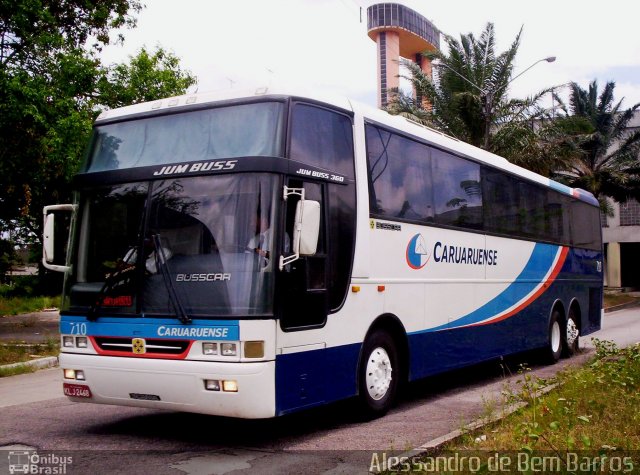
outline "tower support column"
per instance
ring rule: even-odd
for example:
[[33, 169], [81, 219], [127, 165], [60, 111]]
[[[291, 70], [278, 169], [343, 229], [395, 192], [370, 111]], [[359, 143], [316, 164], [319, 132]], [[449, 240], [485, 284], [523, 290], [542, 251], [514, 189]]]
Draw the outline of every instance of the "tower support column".
[[388, 104], [390, 99], [389, 95], [390, 91], [399, 87], [399, 59], [400, 38], [398, 33], [393, 31], [383, 31], [378, 34], [377, 40], [378, 58], [378, 92], [379, 90], [378, 105], [379, 108], [385, 108]]

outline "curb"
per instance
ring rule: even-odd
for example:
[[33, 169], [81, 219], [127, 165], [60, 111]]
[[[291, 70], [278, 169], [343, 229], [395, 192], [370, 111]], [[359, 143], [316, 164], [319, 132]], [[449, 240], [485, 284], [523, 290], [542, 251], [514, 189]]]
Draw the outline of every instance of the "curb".
[[[439, 437], [413, 449], [410, 453], [418, 452], [422, 453], [437, 449], [444, 444], [454, 440], [470, 432], [505, 418], [523, 407], [527, 406], [527, 402], [520, 402], [509, 405], [503, 409], [500, 414], [487, 418], [480, 418], [475, 420], [461, 428]], [[536, 392], [535, 397], [539, 397], [548, 393], [557, 387], [559, 384], [551, 384], [543, 388]]]
[[0, 369], [9, 369], [23, 366], [32, 367], [37, 369], [41, 369], [53, 367], [58, 365], [58, 357], [53, 356], [51, 357], [40, 358], [24, 362], [22, 362], [5, 365], [0, 366]]
[[606, 308], [604, 308], [604, 313], [608, 313], [629, 308], [640, 306], [640, 300], [636, 301], [634, 301], [614, 306]]
[[[468, 433], [505, 418], [523, 407], [527, 406], [527, 402], [519, 402], [514, 404], [509, 405], [502, 410], [500, 414], [487, 418], [479, 418], [466, 425], [460, 429], [455, 430], [435, 439], [429, 441], [422, 445], [395, 456], [399, 460], [406, 460], [418, 456], [430, 453], [435, 451], [445, 444], [461, 437]], [[548, 393], [559, 386], [555, 383], [544, 387], [537, 392], [534, 396], [539, 397]], [[385, 470], [392, 470], [398, 467], [391, 467], [385, 466]], [[381, 473], [375, 471], [371, 473]]]
[[[419, 446], [412, 449], [406, 450], [402, 453], [392, 456], [400, 462], [395, 462], [396, 466], [384, 466], [385, 470], [389, 471], [397, 468], [397, 464], [405, 460], [410, 460], [414, 457], [418, 457], [435, 453], [444, 445], [450, 442], [454, 441], [471, 432], [501, 420], [509, 416], [518, 410], [528, 405], [528, 403], [522, 401], [504, 406], [500, 412], [490, 417], [480, 417], [460, 428], [450, 432], [444, 435], [431, 440]], [[545, 395], [561, 385], [558, 383], [554, 383], [540, 389], [535, 394], [535, 398]], [[383, 471], [373, 470], [369, 473], [379, 474]], [[587, 361], [588, 352], [586, 351], [584, 361]], [[579, 363], [581, 367], [584, 363]]]

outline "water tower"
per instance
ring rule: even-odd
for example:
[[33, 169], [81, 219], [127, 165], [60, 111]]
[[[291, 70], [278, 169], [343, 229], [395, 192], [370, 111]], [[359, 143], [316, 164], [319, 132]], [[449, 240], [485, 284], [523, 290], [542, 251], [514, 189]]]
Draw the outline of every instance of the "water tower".
[[381, 3], [372, 5], [367, 9], [368, 23], [368, 36], [377, 43], [378, 61], [378, 107], [386, 107], [389, 101], [389, 91], [399, 86], [399, 61], [400, 57], [415, 61], [427, 75], [432, 76], [431, 62], [420, 54], [426, 51], [434, 51], [439, 49], [439, 31], [429, 20], [406, 6], [394, 3]]

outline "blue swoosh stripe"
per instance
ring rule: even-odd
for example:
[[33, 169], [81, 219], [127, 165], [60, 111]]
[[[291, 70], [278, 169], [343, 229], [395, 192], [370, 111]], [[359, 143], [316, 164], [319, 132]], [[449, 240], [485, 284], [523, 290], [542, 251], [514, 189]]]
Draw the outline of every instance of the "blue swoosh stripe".
[[426, 330], [430, 332], [442, 330], [478, 323], [504, 312], [526, 298], [540, 283], [552, 267], [559, 250], [559, 246], [537, 243], [526, 265], [518, 276], [503, 292], [481, 307], [466, 315], [448, 323]]

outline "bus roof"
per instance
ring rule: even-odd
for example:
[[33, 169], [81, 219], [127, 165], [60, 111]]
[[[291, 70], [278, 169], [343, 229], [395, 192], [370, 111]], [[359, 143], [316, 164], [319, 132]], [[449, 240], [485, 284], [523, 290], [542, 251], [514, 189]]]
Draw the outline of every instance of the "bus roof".
[[220, 102], [235, 101], [246, 99], [298, 97], [315, 101], [346, 110], [363, 117], [365, 121], [371, 121], [394, 129], [470, 159], [507, 171], [513, 174], [551, 188], [580, 200], [598, 206], [598, 201], [590, 192], [576, 188], [572, 188], [516, 165], [502, 157], [471, 145], [403, 117], [391, 115], [385, 111], [360, 103], [352, 101], [342, 96], [324, 94], [309, 90], [287, 87], [270, 86], [250, 89], [231, 89], [182, 95], [154, 101], [127, 106], [102, 112], [96, 120], [96, 124], [121, 119], [167, 113], [170, 110], [203, 106]]
[[96, 123], [141, 115], [166, 113], [173, 109], [190, 108], [223, 102], [238, 101], [243, 99], [247, 100], [274, 97], [280, 98], [291, 97], [301, 97], [328, 104], [345, 110], [352, 111], [351, 102], [344, 97], [318, 94], [314, 91], [289, 88], [281, 88], [269, 86], [249, 89], [230, 89], [207, 92], [195, 93], [171, 97], [159, 100], [136, 104], [102, 112], [97, 118]]

